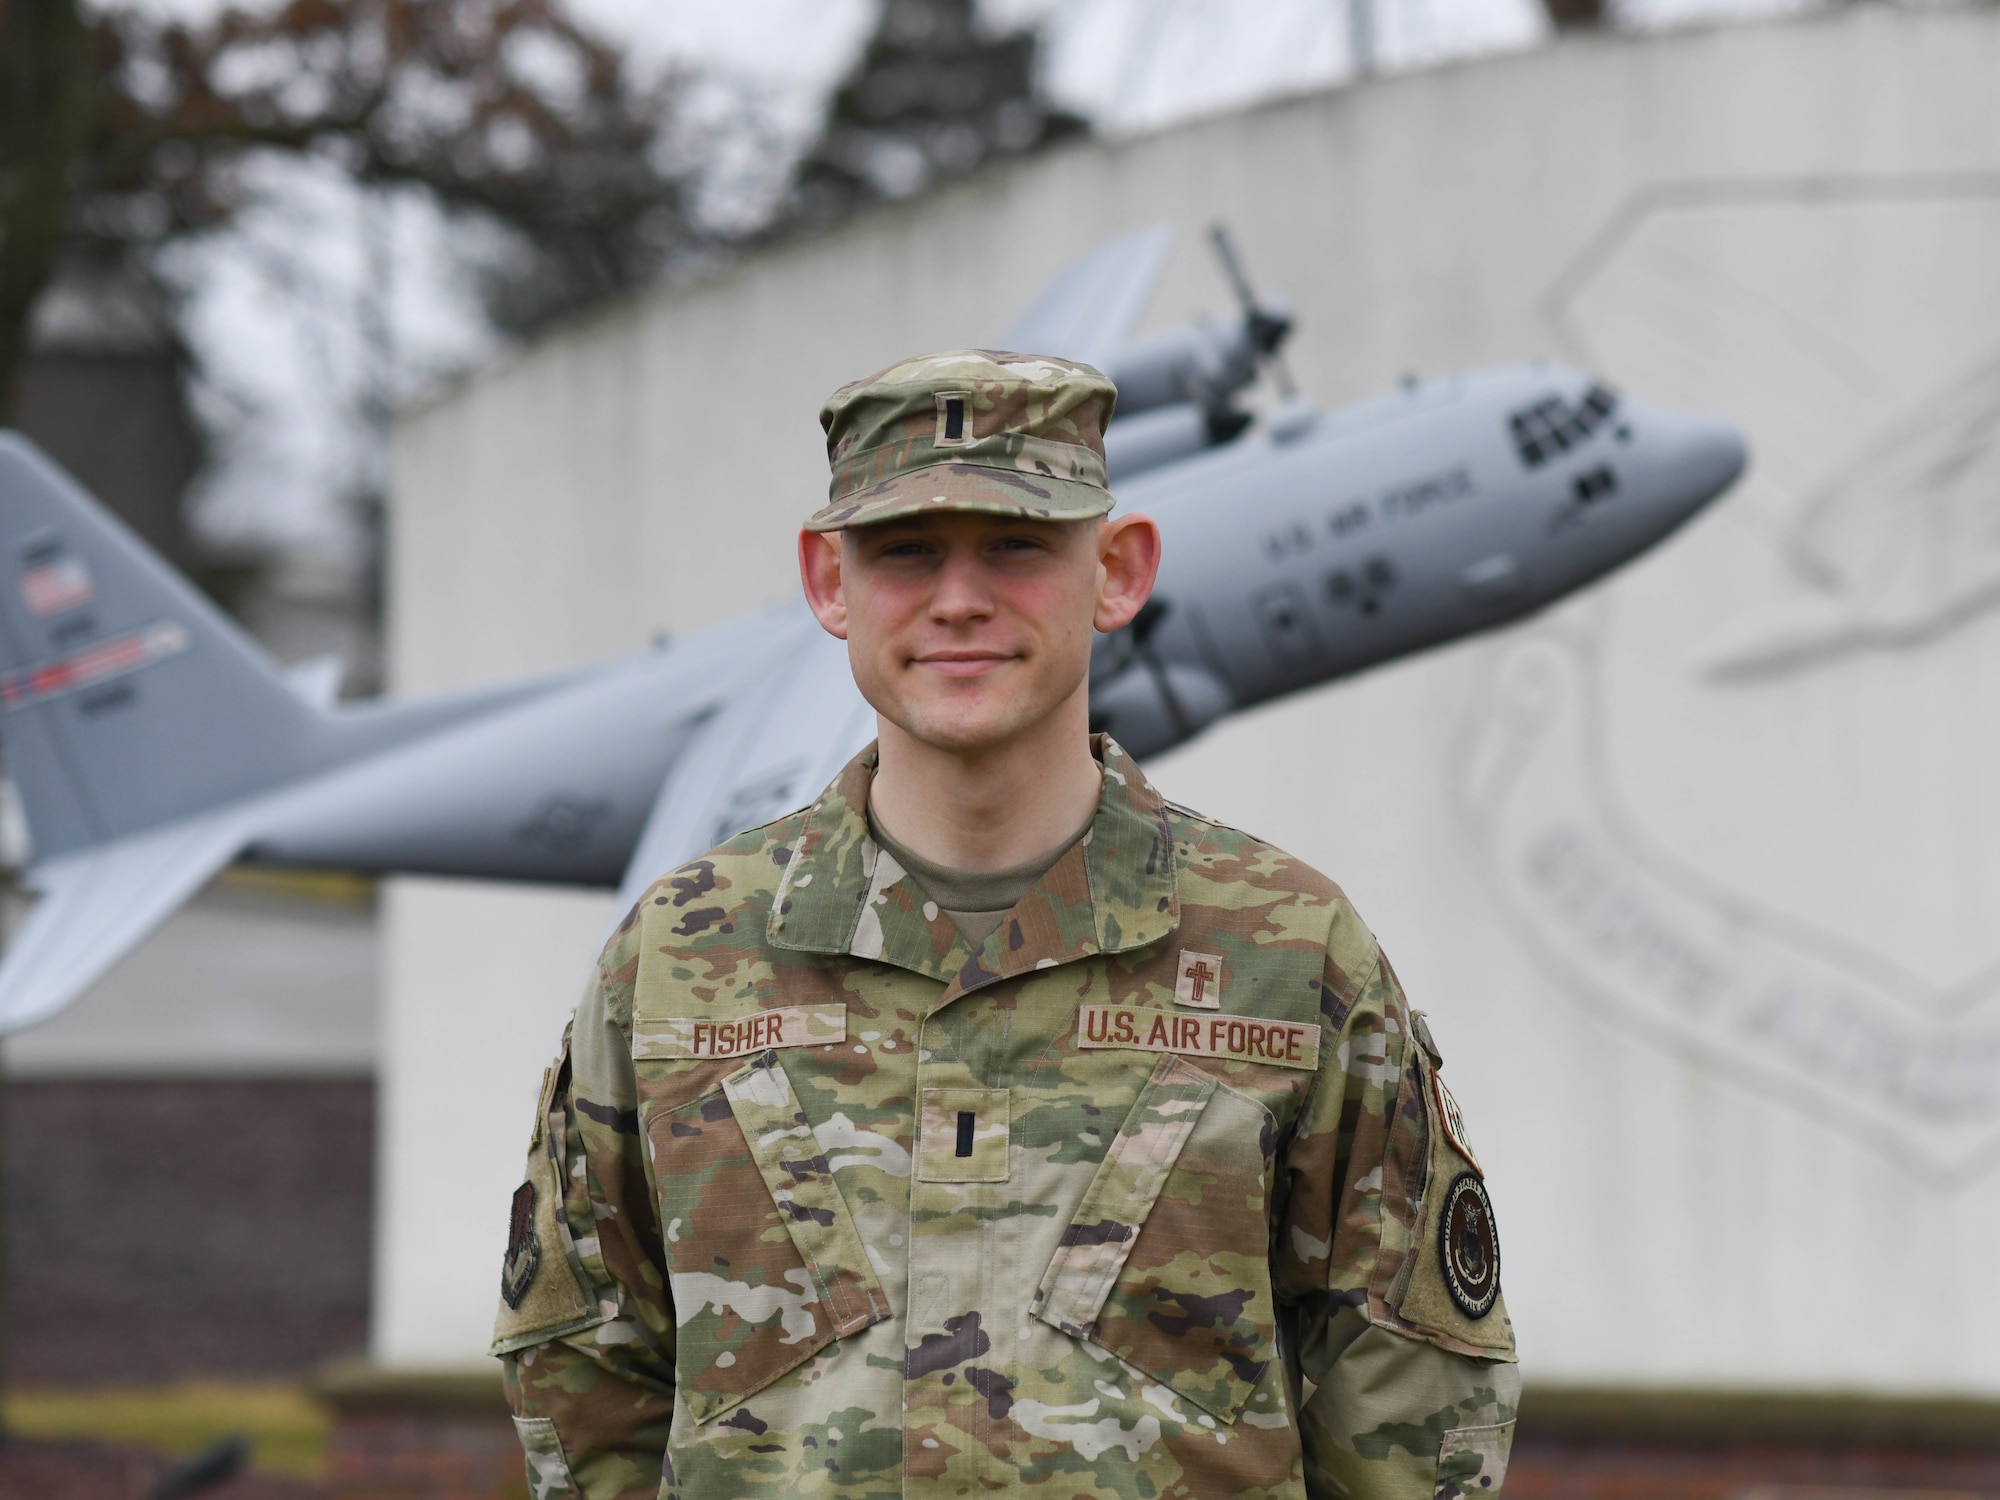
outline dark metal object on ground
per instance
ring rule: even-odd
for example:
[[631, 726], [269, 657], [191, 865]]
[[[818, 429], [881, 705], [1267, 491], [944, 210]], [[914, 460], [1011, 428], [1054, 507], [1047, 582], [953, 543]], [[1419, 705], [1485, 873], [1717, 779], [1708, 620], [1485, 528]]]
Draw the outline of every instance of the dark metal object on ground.
[[196, 1454], [169, 1467], [146, 1492], [146, 1500], [183, 1500], [215, 1488], [236, 1477], [244, 1467], [251, 1449], [250, 1439], [240, 1434], [232, 1434], [217, 1441]]

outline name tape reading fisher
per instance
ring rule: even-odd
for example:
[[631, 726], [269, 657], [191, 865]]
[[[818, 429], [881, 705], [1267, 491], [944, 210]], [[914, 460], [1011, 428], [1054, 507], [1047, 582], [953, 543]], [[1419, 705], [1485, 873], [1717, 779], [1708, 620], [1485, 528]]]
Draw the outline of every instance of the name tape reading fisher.
[[634, 1028], [633, 1054], [636, 1059], [691, 1058], [729, 1058], [775, 1048], [792, 1048], [840, 1042], [846, 1038], [846, 1006], [836, 1003], [770, 1009], [723, 1021], [692, 1018], [653, 1018]]

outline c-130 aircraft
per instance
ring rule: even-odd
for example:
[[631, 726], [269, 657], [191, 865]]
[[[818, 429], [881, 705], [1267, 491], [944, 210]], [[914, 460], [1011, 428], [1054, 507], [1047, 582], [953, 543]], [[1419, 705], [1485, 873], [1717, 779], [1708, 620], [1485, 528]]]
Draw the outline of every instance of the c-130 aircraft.
[[[376, 873], [417, 872], [620, 887], [621, 909], [659, 875], [727, 837], [805, 802], [873, 735], [873, 714], [851, 682], [842, 643], [824, 634], [802, 604], [770, 611], [575, 673], [426, 701], [335, 704], [326, 675], [286, 671], [18, 434], [0, 434], [0, 568], [13, 567], [13, 588], [0, 587], [0, 749], [22, 802], [35, 856], [23, 882], [41, 896], [0, 963], [0, 1034], [46, 1019], [76, 997], [174, 909], [230, 862]], [[1106, 451], [1120, 505], [1154, 515], [1166, 540], [1155, 596], [1129, 628], [1097, 640], [1091, 666], [1092, 719], [1141, 757], [1182, 742], [1231, 712], [1522, 617], [1602, 576], [1666, 537], [1731, 485], [1746, 463], [1743, 439], [1725, 423], [1641, 407], [1570, 368], [1521, 365], [1420, 382], [1337, 412], [1321, 413], [1294, 396], [1278, 354], [1291, 318], [1253, 297], [1220, 230], [1214, 238], [1244, 311], [1235, 325], [1197, 322], [1136, 342], [1130, 337], [1171, 241], [1161, 226], [1107, 243], [1065, 271], [999, 345], [1094, 363], [1119, 385]], [[1283, 398], [1256, 422], [1235, 401], [1267, 369]]]

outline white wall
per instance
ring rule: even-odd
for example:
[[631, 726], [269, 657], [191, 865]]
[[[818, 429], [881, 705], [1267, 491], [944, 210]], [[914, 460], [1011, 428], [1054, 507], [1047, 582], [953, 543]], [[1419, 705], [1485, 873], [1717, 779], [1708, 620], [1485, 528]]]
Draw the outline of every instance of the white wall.
[[388, 1366], [424, 1368], [472, 1364], [483, 1354], [495, 1303], [506, 1226], [494, 1231], [494, 1202], [505, 1204], [519, 1183], [539, 1082], [613, 918], [610, 896], [594, 892], [408, 878], [390, 883], [384, 893], [383, 938], [386, 951], [378, 1145], [376, 1250], [371, 1317], [371, 1356]]
[[244, 872], [232, 872], [195, 897], [53, 1020], [7, 1037], [2, 1061], [8, 1077], [47, 1079], [110, 1078], [365, 1077], [374, 1075], [378, 1053], [377, 976], [381, 963], [373, 905], [364, 888], [306, 891]]
[[[1807, 21], [1640, 40], [1603, 38], [1286, 103], [1112, 148], [1084, 147], [755, 260], [698, 289], [613, 310], [402, 424], [395, 458], [393, 666], [401, 691], [428, 691], [581, 662], [785, 596], [793, 527], [823, 491], [816, 405], [836, 384], [917, 349], [994, 338], [1049, 274], [1100, 238], [1160, 217], [1184, 231], [1152, 321], [1228, 308], [1198, 230], [1229, 220], [1258, 279], [1298, 304], [1297, 376], [1328, 405], [1383, 388], [1398, 375], [1548, 354], [1587, 363], [1651, 401], [1727, 414], [1751, 434], [1754, 473], [1722, 507], [1618, 579], [1544, 620], [1242, 717], [1152, 767], [1171, 794], [1286, 844], [1344, 881], [1435, 1024], [1493, 1182], [1505, 1232], [1506, 1282], [1531, 1380], [2000, 1393], [2000, 1307], [1986, 1286], [2000, 1215], [1992, 991], [2000, 985], [2000, 624], [1982, 605], [2000, 591], [2000, 277], [2000, 12], [1918, 14], [1870, 6]], [[469, 1361], [485, 1336], [527, 1096], [609, 912], [593, 898], [421, 882], [388, 895], [385, 1182], [375, 1353], [401, 1365]]]

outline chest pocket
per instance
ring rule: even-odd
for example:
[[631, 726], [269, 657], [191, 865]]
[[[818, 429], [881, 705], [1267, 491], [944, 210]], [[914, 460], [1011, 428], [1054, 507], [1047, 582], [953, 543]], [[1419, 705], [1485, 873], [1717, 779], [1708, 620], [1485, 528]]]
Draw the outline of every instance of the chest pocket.
[[1163, 1054], [1095, 1175], [1040, 1285], [1033, 1310], [1043, 1321], [1108, 1350], [1222, 1421], [1233, 1422], [1275, 1357], [1275, 1315], [1269, 1280], [1267, 1209], [1271, 1120], [1265, 1109], [1177, 1055]]
[[652, 1118], [649, 1127], [669, 1282], [677, 1322], [676, 1395], [696, 1423], [709, 1422], [830, 1344], [890, 1315], [888, 1302], [866, 1257], [854, 1224], [776, 1051], [766, 1051], [698, 1098]]

